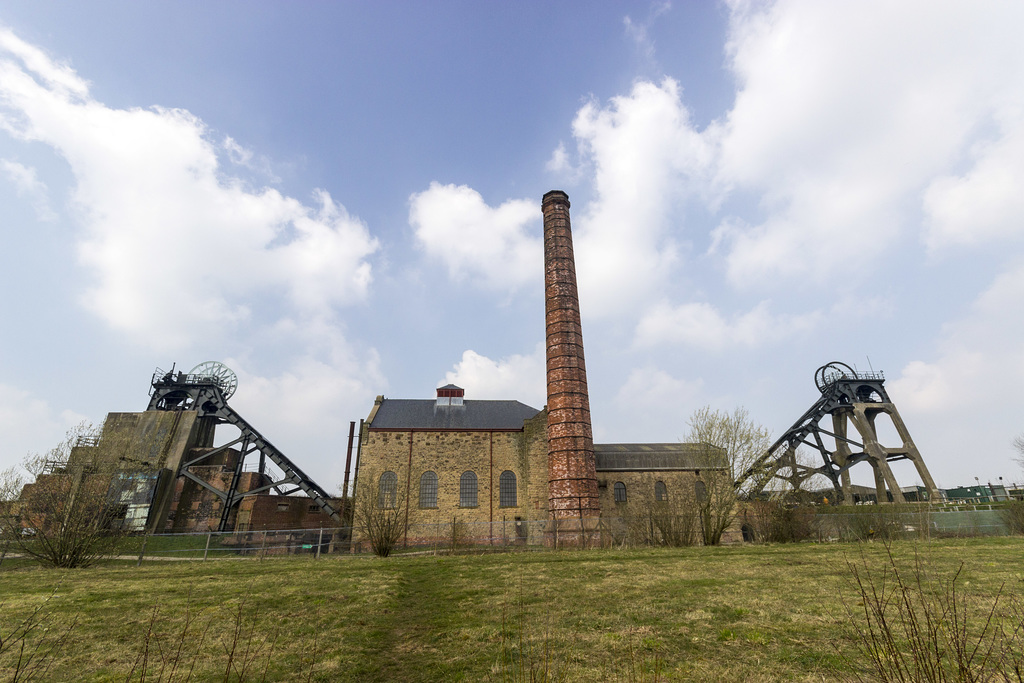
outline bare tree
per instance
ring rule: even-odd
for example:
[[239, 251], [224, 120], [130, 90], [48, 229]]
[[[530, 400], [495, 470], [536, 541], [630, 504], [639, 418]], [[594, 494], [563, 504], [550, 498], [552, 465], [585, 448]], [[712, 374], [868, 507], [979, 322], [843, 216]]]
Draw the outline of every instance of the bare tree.
[[[114, 459], [102, 456], [99, 451], [72, 453], [81, 445], [94, 449], [99, 449], [97, 431], [90, 425], [84, 423], [68, 431], [63, 441], [44, 455], [31, 455], [24, 461], [24, 468], [33, 480], [22, 487], [17, 499], [7, 505], [9, 513], [0, 517], [3, 535], [17, 546], [20, 552], [48, 565], [65, 568], [84, 567], [115, 552], [129, 529], [124, 523], [125, 508], [123, 495], [132, 485], [139, 472], [121, 470]], [[20, 484], [16, 473], [9, 476], [5, 473], [6, 489]], [[112, 443], [110, 452], [123, 449]]]
[[1018, 454], [1014, 459], [1024, 469], [1024, 433], [1016, 437], [1013, 442], [1013, 447], [1017, 450]]
[[[357, 531], [370, 545], [374, 553], [381, 557], [387, 557], [397, 545], [407, 530], [404, 506], [404, 496], [393, 473], [387, 472], [376, 478], [369, 472], [365, 482], [360, 485], [354, 512], [354, 525]], [[388, 479], [388, 474], [395, 478]]]
[[716, 545], [733, 520], [736, 502], [734, 483], [739, 475], [749, 470], [771, 445], [771, 433], [751, 419], [747, 410], [741, 407], [730, 413], [705, 406], [696, 410], [690, 417], [688, 441], [705, 445], [706, 469], [696, 483], [696, 501], [700, 516], [700, 529], [705, 545]]
[[695, 410], [688, 422], [690, 429], [688, 440], [695, 443], [705, 443], [725, 450], [730, 476], [733, 483], [742, 474], [755, 465], [758, 459], [766, 453], [772, 444], [772, 435], [770, 431], [751, 419], [747, 410], [740, 406], [731, 413], [720, 410], [712, 410], [708, 405]]

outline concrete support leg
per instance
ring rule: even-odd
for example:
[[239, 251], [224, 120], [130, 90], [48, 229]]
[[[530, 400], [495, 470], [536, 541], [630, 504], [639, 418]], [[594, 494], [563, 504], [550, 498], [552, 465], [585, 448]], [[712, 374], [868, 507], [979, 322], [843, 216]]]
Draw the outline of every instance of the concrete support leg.
[[865, 404], [856, 404], [850, 417], [862, 438], [865, 453], [868, 457], [875, 471], [876, 487], [879, 503], [889, 502], [885, 493], [883, 488], [887, 485], [894, 503], [905, 503], [904, 498], [897, 482], [888, 464], [886, 450], [879, 444], [874, 426], [873, 419], [866, 414]]
[[930, 501], [936, 501], [942, 499], [932, 477], [924, 462], [903, 421], [894, 405], [888, 404], [885, 411], [890, 417], [903, 443], [903, 448], [907, 457], [914, 465], [929, 495]]

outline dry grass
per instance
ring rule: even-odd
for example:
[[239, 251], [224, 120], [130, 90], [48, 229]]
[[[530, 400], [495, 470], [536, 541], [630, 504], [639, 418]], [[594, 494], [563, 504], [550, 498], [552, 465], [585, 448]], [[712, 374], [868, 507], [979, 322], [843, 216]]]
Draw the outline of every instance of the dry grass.
[[[472, 556], [365, 558], [288, 558], [262, 562], [114, 564], [62, 573], [7, 561], [0, 569], [0, 635], [33, 610], [61, 583], [43, 610], [58, 623], [78, 622], [49, 669], [47, 680], [124, 681], [148, 646], [169, 653], [181, 632], [204, 634], [191, 680], [224, 680], [233, 633], [241, 627], [254, 635], [235, 640], [236, 651], [256, 648], [248, 679], [289, 680], [518, 680], [507, 662], [541, 665], [558, 674], [546, 680], [673, 680], [811, 681], [851, 679], [866, 666], [838, 593], [850, 593], [847, 558], [882, 564], [886, 558], [882, 545], [781, 545], [615, 551], [593, 550]], [[936, 576], [963, 566], [961, 577], [978, 594], [1024, 593], [1021, 539], [997, 538], [893, 544], [895, 555], [911, 558], [916, 548], [927, 555]], [[0, 653], [0, 679], [6, 679], [7, 660]], [[148, 662], [166, 661], [150, 652]]]

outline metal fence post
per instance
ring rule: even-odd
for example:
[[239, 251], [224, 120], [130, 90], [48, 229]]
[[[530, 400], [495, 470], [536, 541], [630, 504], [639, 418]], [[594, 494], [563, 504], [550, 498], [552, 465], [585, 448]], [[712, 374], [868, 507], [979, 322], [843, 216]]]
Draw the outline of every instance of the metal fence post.
[[143, 559], [149, 534], [148, 533], [144, 535], [142, 545], [139, 554], [137, 562], [137, 567], [141, 566], [141, 563]]
[[320, 558], [322, 543], [323, 535], [323, 528], [321, 527], [319, 531], [319, 535], [315, 555], [315, 560]]
[[210, 543], [211, 542], [212, 532], [208, 532], [208, 533], [204, 550], [203, 560], [204, 562], [207, 560]]

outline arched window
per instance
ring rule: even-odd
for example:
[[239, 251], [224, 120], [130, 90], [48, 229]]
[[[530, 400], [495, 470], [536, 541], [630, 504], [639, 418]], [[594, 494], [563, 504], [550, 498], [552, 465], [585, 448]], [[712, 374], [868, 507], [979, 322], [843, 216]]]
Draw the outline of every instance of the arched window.
[[379, 483], [379, 495], [378, 506], [383, 509], [392, 509], [396, 507], [397, 489], [397, 476], [395, 472], [387, 471], [381, 475]]
[[668, 501], [668, 496], [666, 484], [662, 481], [657, 481], [655, 484], [655, 501]]
[[700, 480], [696, 480], [694, 485], [696, 498], [699, 503], [707, 502], [708, 498], [707, 490], [706, 486], [704, 482]]
[[627, 498], [626, 488], [624, 482], [616, 482], [614, 485], [614, 501], [618, 503], [626, 502]]
[[462, 474], [460, 480], [460, 507], [477, 507], [477, 477], [475, 473], [471, 471], [467, 471]]
[[437, 508], [438, 477], [435, 472], [431, 471], [426, 471], [421, 477], [419, 491], [419, 508]]
[[499, 484], [500, 498], [499, 507], [513, 507], [517, 506], [517, 496], [516, 475], [511, 471], [505, 471], [500, 475]]

